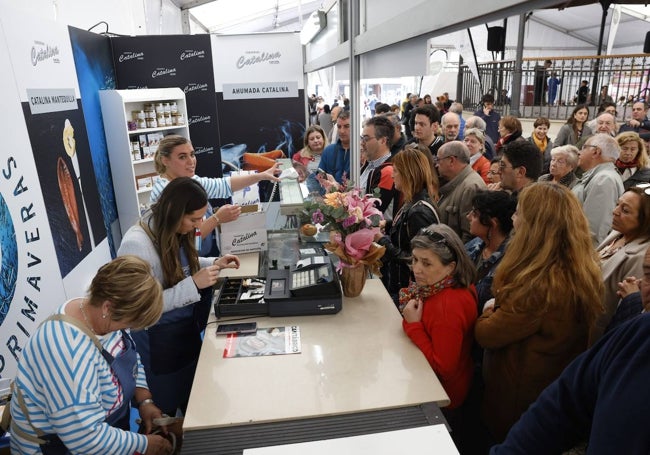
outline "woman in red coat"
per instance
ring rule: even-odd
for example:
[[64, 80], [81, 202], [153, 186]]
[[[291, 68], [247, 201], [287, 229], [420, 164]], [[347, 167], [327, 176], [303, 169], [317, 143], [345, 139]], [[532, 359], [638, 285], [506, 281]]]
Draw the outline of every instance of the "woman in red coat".
[[443, 411], [454, 431], [460, 436], [455, 425], [458, 415], [457, 408], [462, 405], [469, 391], [474, 367], [471, 355], [474, 325], [477, 317], [477, 296], [473, 285], [476, 269], [466, 253], [462, 242], [452, 229], [442, 224], [435, 224], [421, 230], [411, 241], [412, 255], [412, 266], [415, 282], [400, 291], [400, 303], [404, 306], [402, 310], [404, 331], [423, 353], [441, 382], [451, 401]]

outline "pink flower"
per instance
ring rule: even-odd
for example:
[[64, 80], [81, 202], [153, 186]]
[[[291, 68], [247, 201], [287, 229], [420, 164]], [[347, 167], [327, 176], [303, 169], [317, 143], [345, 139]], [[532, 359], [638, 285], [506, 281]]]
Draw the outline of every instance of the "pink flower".
[[372, 243], [373, 243], [375, 234], [378, 229], [361, 229], [361, 230], [348, 234], [345, 238], [345, 252], [358, 261], [365, 256], [368, 252]]

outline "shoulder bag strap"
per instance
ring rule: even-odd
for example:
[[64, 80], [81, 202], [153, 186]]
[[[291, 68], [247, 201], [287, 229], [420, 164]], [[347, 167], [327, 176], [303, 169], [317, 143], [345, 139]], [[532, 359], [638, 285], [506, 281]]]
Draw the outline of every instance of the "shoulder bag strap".
[[44, 322], [49, 320], [54, 321], [62, 321], [74, 326], [80, 330], [90, 338], [98, 349], [101, 351], [104, 349], [101, 343], [95, 334], [85, 325], [81, 323], [77, 320], [67, 315], [63, 314], [54, 314], [45, 320]]
[[414, 206], [420, 204], [424, 205], [430, 209], [433, 213], [435, 217], [436, 221], [436, 223], [440, 224], [440, 220], [436, 210], [435, 209], [430, 203], [425, 200], [418, 200]]

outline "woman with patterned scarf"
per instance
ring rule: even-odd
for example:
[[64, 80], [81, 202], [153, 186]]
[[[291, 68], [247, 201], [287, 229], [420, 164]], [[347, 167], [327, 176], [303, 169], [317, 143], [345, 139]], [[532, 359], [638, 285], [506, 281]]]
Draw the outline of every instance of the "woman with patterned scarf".
[[642, 183], [646, 183], [650, 182], [650, 161], [648, 157], [645, 141], [642, 140], [636, 132], [625, 132], [618, 135], [616, 139], [621, 149], [619, 157], [616, 161], [615, 165], [623, 180], [625, 190]]
[[435, 224], [421, 230], [411, 241], [412, 255], [412, 269], [415, 279], [408, 287], [400, 290], [400, 302], [403, 306], [403, 330], [424, 354], [451, 400], [450, 404], [443, 411], [453, 429], [457, 413], [451, 412], [462, 405], [470, 388], [474, 365], [471, 354], [474, 326], [477, 316], [477, 296], [473, 285], [476, 269], [465, 251], [463, 243], [451, 228], [442, 224]]
[[520, 120], [513, 116], [505, 116], [499, 121], [498, 130], [500, 137], [495, 145], [495, 149], [498, 156], [501, 157], [503, 146], [512, 142], [521, 140], [525, 140], [522, 136], [522, 126]]

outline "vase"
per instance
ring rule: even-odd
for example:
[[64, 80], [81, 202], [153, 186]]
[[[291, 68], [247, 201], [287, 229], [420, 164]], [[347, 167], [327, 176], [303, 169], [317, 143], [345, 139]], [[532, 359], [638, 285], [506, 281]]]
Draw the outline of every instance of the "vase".
[[362, 264], [358, 264], [353, 266], [343, 266], [341, 273], [340, 279], [344, 296], [349, 297], [356, 297], [360, 295], [366, 282], [367, 274], [366, 266]]

